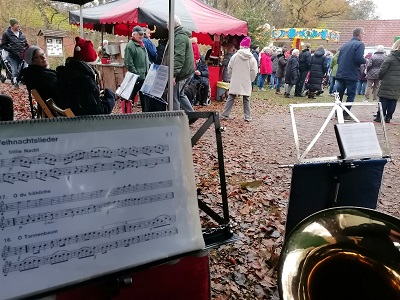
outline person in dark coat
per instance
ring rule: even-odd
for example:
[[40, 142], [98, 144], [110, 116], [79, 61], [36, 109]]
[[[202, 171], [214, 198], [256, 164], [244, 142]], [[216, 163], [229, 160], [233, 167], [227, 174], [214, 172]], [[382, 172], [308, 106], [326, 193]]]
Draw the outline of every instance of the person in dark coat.
[[9, 21], [10, 25], [4, 32], [2, 36], [1, 48], [8, 52], [8, 59], [11, 65], [12, 72], [12, 76], [11, 81], [15, 88], [19, 88], [18, 84], [19, 70], [21, 65], [23, 61], [23, 52], [28, 46], [27, 40], [25, 35], [20, 29], [19, 21], [12, 17]]
[[[400, 98], [400, 86], [399, 82], [400, 74], [400, 40], [397, 40], [393, 45], [390, 53], [385, 59], [380, 69], [379, 74], [379, 78], [381, 82], [378, 94], [381, 104], [386, 123], [390, 123], [396, 108], [397, 102]], [[381, 121], [379, 112], [376, 118], [374, 121], [379, 122]]]
[[324, 46], [320, 45], [317, 49], [314, 54], [311, 58], [310, 65], [310, 72], [308, 80], [306, 87], [308, 90], [308, 98], [315, 99], [315, 92], [321, 90], [323, 76], [327, 73], [328, 67], [327, 62], [327, 58], [325, 55], [325, 51]]
[[59, 97], [57, 85], [57, 75], [55, 70], [50, 69], [47, 57], [43, 50], [36, 46], [32, 45], [24, 52], [24, 59], [29, 66], [23, 70], [23, 74], [26, 86], [29, 92], [30, 91], [35, 88], [44, 101], [50, 98], [52, 98], [57, 105], [59, 102]]
[[[356, 89], [359, 76], [360, 66], [361, 65], [366, 63], [364, 56], [365, 45], [362, 41], [365, 35], [363, 28], [355, 28], [353, 31], [353, 36], [351, 40], [343, 45], [341, 48], [338, 59], [338, 69], [336, 74], [337, 88], [339, 95], [340, 100], [342, 101], [346, 88], [347, 90], [347, 98], [346, 102], [354, 102], [356, 94]], [[351, 120], [351, 117], [344, 111], [344, 119]], [[347, 106], [347, 109], [351, 109], [351, 106]]]
[[288, 98], [293, 98], [290, 94], [292, 87], [296, 84], [299, 77], [299, 59], [298, 61], [299, 54], [299, 50], [297, 49], [292, 49], [292, 54], [288, 60], [286, 68], [285, 79], [285, 84], [286, 82], [285, 89], [285, 97]]
[[207, 101], [209, 90], [209, 70], [207, 64], [206, 64], [203, 56], [201, 54], [200, 59], [196, 60], [196, 69], [194, 73], [193, 81], [196, 85], [198, 87], [198, 91], [196, 97], [195, 105], [200, 105], [205, 106], [207, 105]]
[[295, 92], [295, 96], [298, 97], [304, 97], [303, 92], [305, 80], [310, 69], [311, 55], [310, 49], [310, 45], [311, 44], [307, 43], [302, 51], [299, 56], [299, 78], [296, 84]]
[[237, 51], [232, 43], [227, 43], [227, 44], [223, 46], [225, 50], [225, 54], [223, 59], [221, 63], [221, 67], [222, 79], [224, 82], [230, 82], [230, 75], [228, 71], [228, 65], [231, 58], [234, 54]]
[[287, 60], [285, 55], [287, 50], [286, 48], [283, 48], [281, 53], [278, 53], [277, 57], [278, 61], [278, 64], [276, 74], [276, 94], [281, 94], [280, 89], [280, 88], [282, 84], [282, 80], [285, 76], [285, 71], [287, 63]]
[[365, 95], [367, 83], [366, 72], [366, 64], [364, 64], [360, 66], [360, 71], [359, 80], [357, 84], [357, 94], [360, 95]]
[[258, 70], [257, 75], [255, 79], [252, 83], [252, 90], [254, 89], [254, 85], [257, 85], [258, 80], [260, 75], [259, 74], [260, 63], [259, 54], [259, 46], [255, 45], [252, 45], [251, 48], [252, 49], [251, 51], [253, 55], [256, 60], [258, 68]]
[[168, 40], [166, 39], [160, 39], [158, 42], [158, 47], [157, 45], [156, 50], [157, 54], [155, 63], [159, 65], [161, 65], [162, 64], [165, 48]]
[[156, 62], [157, 54], [157, 50], [155, 45], [154, 45], [150, 39], [151, 37], [151, 32], [149, 28], [145, 27], [143, 27], [143, 29], [144, 35], [142, 40], [147, 51], [148, 56], [150, 63], [154, 63]]

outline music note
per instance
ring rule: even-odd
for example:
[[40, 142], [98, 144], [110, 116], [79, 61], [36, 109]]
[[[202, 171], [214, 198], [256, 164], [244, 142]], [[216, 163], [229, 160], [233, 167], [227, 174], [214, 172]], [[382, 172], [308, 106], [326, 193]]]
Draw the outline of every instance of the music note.
[[129, 154], [135, 156], [137, 156], [139, 152], [137, 148], [135, 147], [129, 147], [128, 150], [129, 150]]
[[3, 215], [0, 220], [0, 228], [3, 230], [6, 226], [6, 224], [4, 220], [5, 219]]
[[2, 179], [5, 183], [6, 182], [13, 184], [16, 179], [15, 175], [10, 173], [5, 173], [7, 174], [3, 174]]
[[47, 172], [43, 170], [38, 170], [40, 171], [35, 171], [35, 178], [40, 180], [45, 181], [47, 177]]
[[10, 246], [4, 246], [3, 251], [2, 249], [2, 253], [1, 255], [4, 260], [6, 259], [10, 251]]
[[19, 165], [19, 166], [28, 168], [30, 167], [32, 163], [31, 159], [30, 159], [26, 157], [17, 157], [12, 160], [12, 165]]
[[55, 164], [57, 160], [55, 156], [51, 154], [46, 154], [44, 157], [44, 163], [47, 164], [51, 165], [55, 165]]
[[9, 261], [5, 262], [5, 263], [3, 267], [3, 272], [4, 276], [8, 276], [7, 275], [9, 272], [11, 266], [11, 262]]
[[18, 180], [26, 182], [30, 180], [32, 175], [31, 173], [23, 171], [24, 172], [20, 172], [16, 173], [18, 174]]
[[118, 154], [118, 156], [125, 157], [127, 157], [125, 156], [129, 153], [128, 152], [125, 148], [120, 147], [122, 148], [118, 148], [117, 152]]

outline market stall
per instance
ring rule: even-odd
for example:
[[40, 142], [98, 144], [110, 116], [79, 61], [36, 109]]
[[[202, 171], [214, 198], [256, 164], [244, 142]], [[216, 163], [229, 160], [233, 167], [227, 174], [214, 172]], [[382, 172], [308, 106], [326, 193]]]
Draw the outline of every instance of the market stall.
[[[106, 4], [82, 10], [83, 27], [88, 29], [97, 30], [103, 30], [113, 34], [125, 36], [130, 36], [133, 27], [137, 25], [146, 26], [156, 26], [157, 29], [152, 38], [159, 38], [166, 34], [167, 30], [167, 21], [169, 17], [169, 12], [168, 1], [150, 0], [116, 0]], [[240, 36], [248, 34], [247, 22], [240, 20], [211, 7], [207, 5], [199, 0], [175, 0], [175, 13], [181, 20], [182, 26], [192, 31], [192, 36], [197, 37], [199, 44], [209, 45], [213, 45], [213, 48], [219, 48], [220, 35], [236, 35]], [[80, 10], [69, 12], [70, 23], [80, 25]], [[214, 99], [216, 92], [216, 83], [220, 80], [219, 75], [214, 80], [214, 76], [210, 79], [211, 95]], [[217, 65], [213, 69], [213, 73], [221, 74]]]

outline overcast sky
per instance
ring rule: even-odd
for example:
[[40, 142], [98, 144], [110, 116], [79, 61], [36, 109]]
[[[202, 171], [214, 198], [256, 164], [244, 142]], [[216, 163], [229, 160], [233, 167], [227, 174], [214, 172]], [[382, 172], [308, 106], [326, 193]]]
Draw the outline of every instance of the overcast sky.
[[400, 1], [398, 0], [373, 0], [373, 1], [377, 6], [377, 13], [380, 15], [381, 19], [399, 19], [400, 21]]

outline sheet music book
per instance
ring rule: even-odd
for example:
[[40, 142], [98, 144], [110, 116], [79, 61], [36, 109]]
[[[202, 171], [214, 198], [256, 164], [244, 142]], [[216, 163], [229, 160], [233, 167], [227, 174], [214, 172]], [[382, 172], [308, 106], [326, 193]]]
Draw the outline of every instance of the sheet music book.
[[205, 248], [201, 229], [196, 192], [190, 135], [187, 115], [180, 111], [133, 114], [41, 119], [0, 123], [0, 265], [1, 299], [27, 297], [144, 264], [184, 253]]
[[129, 100], [137, 80], [140, 76], [131, 72], [127, 71], [123, 80], [121, 84], [117, 89], [115, 93], [122, 98], [126, 100]]
[[[147, 75], [141, 89], [142, 92], [148, 95], [161, 99], [166, 87], [168, 80], [168, 67], [163, 65], [151, 64]], [[163, 100], [158, 100], [161, 101]]]
[[364, 122], [362, 123], [347, 123], [335, 124], [335, 132], [337, 139], [342, 159], [359, 159], [377, 157], [382, 157], [382, 151], [376, 134], [375, 125], [371, 122]]

